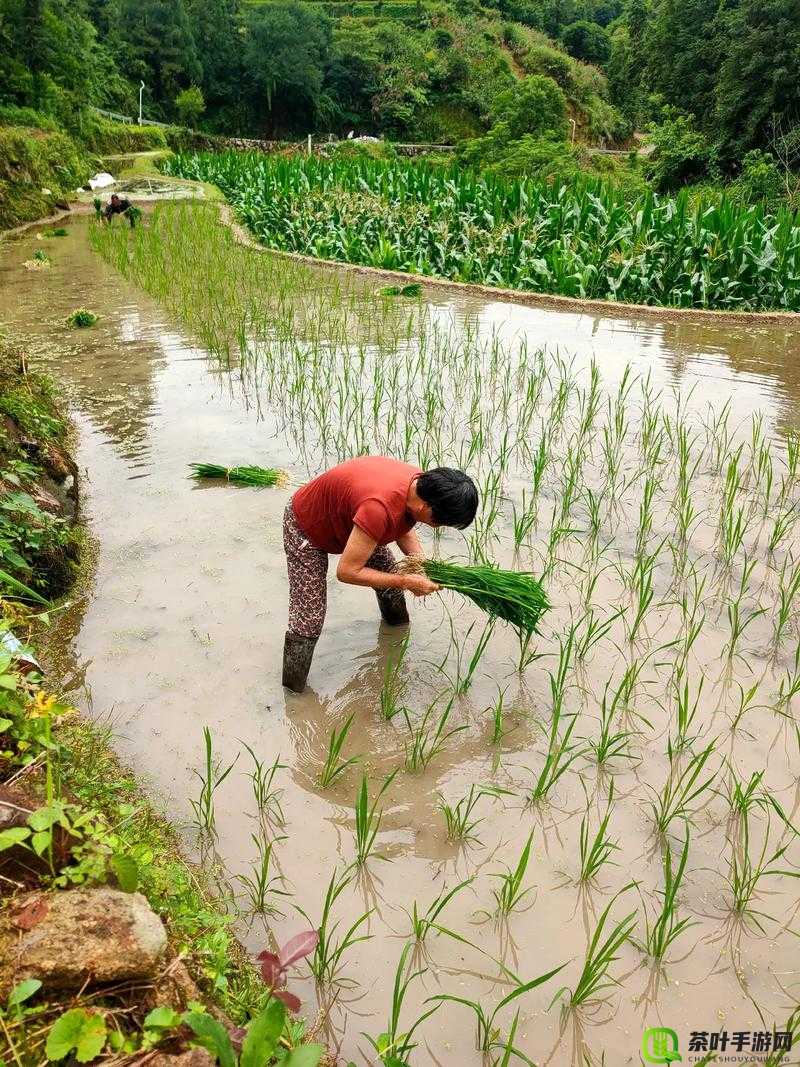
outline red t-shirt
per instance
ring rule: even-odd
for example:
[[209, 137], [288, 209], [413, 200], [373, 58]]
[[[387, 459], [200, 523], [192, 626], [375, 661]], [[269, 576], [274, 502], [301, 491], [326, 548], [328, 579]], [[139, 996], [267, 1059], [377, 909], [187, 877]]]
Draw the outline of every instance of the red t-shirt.
[[420, 468], [391, 458], [376, 456], [365, 456], [349, 460], [331, 469], [309, 482], [293, 495], [292, 504], [298, 526], [312, 545], [329, 553], [339, 554], [343, 551], [355, 524], [380, 545], [392, 543], [412, 529], [416, 522], [407, 511], [407, 496], [412, 480], [422, 472]]

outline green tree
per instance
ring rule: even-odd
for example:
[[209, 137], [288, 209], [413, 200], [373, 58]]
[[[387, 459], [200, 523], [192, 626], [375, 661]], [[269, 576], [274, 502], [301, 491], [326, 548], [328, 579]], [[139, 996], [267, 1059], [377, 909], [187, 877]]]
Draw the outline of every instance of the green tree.
[[254, 7], [249, 14], [247, 39], [244, 51], [245, 79], [251, 94], [251, 108], [256, 123], [269, 126], [270, 132], [313, 130], [320, 105], [324, 74], [329, 60], [332, 34], [330, 18], [310, 5], [270, 3]]
[[666, 104], [705, 119], [712, 114], [720, 44], [718, 15], [720, 0], [657, 0], [644, 34], [644, 44], [647, 84], [662, 96]]
[[699, 131], [692, 116], [681, 114], [673, 110], [668, 110], [662, 123], [651, 128], [651, 138], [655, 150], [648, 164], [649, 176], [659, 190], [669, 190], [689, 182], [696, 181], [706, 176], [712, 159], [712, 150], [707, 137]]
[[715, 124], [718, 129], [723, 157], [729, 165], [737, 164], [748, 150], [769, 144], [773, 125], [790, 125], [800, 117], [800, 0], [740, 0], [739, 5], [729, 12], [724, 21], [727, 38], [724, 57], [716, 90]]
[[241, 53], [242, 49], [241, 22], [238, 0], [186, 0], [188, 17], [202, 72], [202, 81], [198, 83], [203, 92], [207, 117], [225, 132], [239, 131], [243, 124], [242, 73]]
[[193, 127], [205, 109], [205, 102], [201, 89], [193, 85], [179, 93], [175, 100], [175, 108], [181, 123], [186, 126]]
[[114, 22], [114, 35], [119, 63], [126, 75], [135, 83], [140, 79], [145, 81], [149, 96], [159, 112], [169, 114], [173, 112], [173, 102], [182, 89], [202, 80], [202, 72], [183, 0], [119, 0], [117, 17]]
[[584, 20], [579, 20], [565, 27], [561, 34], [562, 43], [568, 52], [575, 58], [591, 63], [602, 65], [606, 63], [609, 55], [609, 34], [604, 28], [596, 23]]
[[561, 139], [566, 137], [566, 96], [552, 78], [540, 75], [532, 75], [518, 82], [516, 86], [497, 95], [492, 110], [493, 123], [506, 123], [510, 140], [517, 140], [527, 133], [538, 137], [549, 136]]

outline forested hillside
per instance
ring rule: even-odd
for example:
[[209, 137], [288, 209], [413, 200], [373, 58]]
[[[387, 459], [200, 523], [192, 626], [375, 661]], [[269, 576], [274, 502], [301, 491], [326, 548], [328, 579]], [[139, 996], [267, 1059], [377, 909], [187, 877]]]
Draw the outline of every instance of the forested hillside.
[[634, 131], [650, 131], [658, 153], [648, 175], [659, 188], [737, 175], [743, 169], [764, 196], [781, 195], [800, 151], [800, 0], [483, 0], [455, 0], [451, 3], [410, 0], [286, 3], [281, 0], [0, 0], [0, 120], [40, 126], [42, 114], [74, 132], [88, 104], [135, 115], [142, 80], [145, 116], [223, 133], [286, 137], [355, 131], [400, 140], [465, 142], [464, 160], [524, 174], [575, 156], [573, 144], [632, 148]]

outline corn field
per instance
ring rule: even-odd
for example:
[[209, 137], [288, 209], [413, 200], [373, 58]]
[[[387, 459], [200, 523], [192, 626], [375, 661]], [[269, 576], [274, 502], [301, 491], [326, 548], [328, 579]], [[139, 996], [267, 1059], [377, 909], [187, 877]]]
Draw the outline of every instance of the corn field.
[[241, 219], [266, 246], [285, 251], [466, 282], [575, 297], [685, 308], [800, 311], [800, 219], [788, 209], [771, 216], [760, 207], [743, 207], [722, 197], [694, 202], [684, 190], [674, 197], [650, 193], [631, 203], [609, 185], [581, 177], [569, 182], [529, 180], [509, 181], [460, 169], [409, 162], [358, 161], [334, 162], [312, 158], [278, 159], [255, 153], [179, 154], [163, 164], [167, 174], [215, 183], [233, 205]]

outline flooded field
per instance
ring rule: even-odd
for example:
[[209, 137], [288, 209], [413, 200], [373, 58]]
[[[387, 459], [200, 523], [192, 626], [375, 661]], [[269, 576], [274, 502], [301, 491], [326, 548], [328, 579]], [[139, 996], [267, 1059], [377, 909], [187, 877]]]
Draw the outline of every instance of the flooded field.
[[[75, 704], [114, 727], [118, 752], [147, 782], [198, 855], [226, 870], [243, 941], [255, 951], [308, 925], [320, 926], [328, 884], [341, 888], [326, 920], [331, 956], [314, 960], [317, 974], [289, 981], [309, 1012], [326, 1007], [325, 1038], [344, 1064], [378, 1062], [370, 1041], [389, 1031], [398, 1048], [419, 1015], [436, 1008], [414, 1033], [410, 1063], [457, 1065], [516, 1062], [622, 1065], [640, 1063], [644, 1030], [674, 1029], [684, 1062], [700, 1062], [705, 1047], [691, 1032], [728, 1033], [726, 1053], [750, 1064], [753, 1033], [781, 1030], [800, 1000], [798, 929], [800, 844], [800, 569], [800, 335], [780, 326], [674, 325], [537, 310], [426, 288], [422, 301], [378, 297], [376, 279], [308, 268], [236, 246], [209, 208], [164, 207], [147, 228], [91, 234], [88, 219], [72, 220], [67, 238], [48, 241], [49, 271], [24, 270], [39, 242], [34, 231], [0, 248], [0, 321], [28, 339], [31, 363], [64, 383], [74, 407], [86, 518], [99, 552], [94, 588], [62, 619], [51, 655]], [[367, 450], [468, 468], [481, 488], [483, 505], [473, 530], [426, 541], [437, 556], [489, 558], [543, 575], [554, 607], [530, 644], [447, 593], [412, 604], [410, 636], [381, 627], [372, 592], [330, 582], [328, 617], [304, 695], [287, 694], [279, 683], [287, 594], [280, 519], [291, 490], [201, 486], [187, 477], [190, 462], [249, 463], [286, 468], [293, 486], [341, 458]], [[203, 841], [194, 824], [207, 725], [221, 767], [237, 762], [215, 795], [214, 837]], [[364, 776], [382, 811], [372, 854], [357, 866], [356, 797]], [[332, 735], [353, 717], [340, 758], [360, 757], [326, 788], [320, 785]], [[253, 754], [274, 776], [280, 806], [256, 803]], [[255, 870], [271, 841], [273, 887], [253, 910]], [[401, 961], [413, 976], [394, 1024], [391, 991]], [[81, 305], [101, 316], [91, 330], [70, 330], [64, 319]], [[517, 989], [554, 970], [554, 976], [493, 1009]]]

